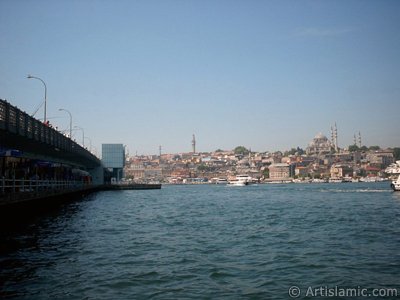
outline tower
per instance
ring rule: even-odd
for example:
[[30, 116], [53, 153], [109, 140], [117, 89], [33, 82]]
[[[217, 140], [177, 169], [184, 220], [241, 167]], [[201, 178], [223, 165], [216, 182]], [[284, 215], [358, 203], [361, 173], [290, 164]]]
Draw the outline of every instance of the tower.
[[192, 146], [192, 152], [195, 153], [196, 153], [196, 143], [195, 136], [193, 133]]
[[159, 147], [159, 156], [161, 160], [162, 149], [162, 147], [160, 144]]
[[359, 148], [363, 147], [362, 146], [361, 134], [359, 130], [358, 137]]
[[334, 134], [334, 142], [335, 150], [337, 153], [339, 149], [338, 144], [338, 135], [336, 122], [335, 121]]

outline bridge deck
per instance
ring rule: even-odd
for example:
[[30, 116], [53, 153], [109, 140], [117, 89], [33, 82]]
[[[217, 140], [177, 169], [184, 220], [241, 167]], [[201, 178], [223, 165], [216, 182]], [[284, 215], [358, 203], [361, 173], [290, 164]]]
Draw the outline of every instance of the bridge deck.
[[41, 122], [4, 100], [0, 99], [0, 153], [2, 149], [14, 149], [46, 157], [50, 157], [53, 161], [59, 161], [68, 162], [85, 167], [92, 168], [102, 165], [100, 159], [84, 148], [52, 127]]

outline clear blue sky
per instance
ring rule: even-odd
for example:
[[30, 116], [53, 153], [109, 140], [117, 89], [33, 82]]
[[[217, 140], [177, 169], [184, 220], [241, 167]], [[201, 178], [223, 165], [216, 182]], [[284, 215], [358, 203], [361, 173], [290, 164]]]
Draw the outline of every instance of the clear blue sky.
[[[212, 0], [106, 1], [25, 1], [1, 0], [0, 5], [0, 96], [29, 113], [33, 112], [43, 100], [43, 86], [38, 80], [26, 79], [27, 73], [41, 77], [48, 85], [48, 116], [53, 124], [61, 129], [68, 129], [69, 117], [65, 112], [58, 112], [59, 107], [72, 112], [74, 125], [82, 127], [99, 152], [103, 143], [125, 143], [131, 154], [156, 154], [161, 144], [165, 153], [190, 152], [192, 133], [196, 135], [198, 151], [211, 151], [220, 148], [229, 150], [240, 144], [258, 151], [284, 150], [299, 146], [304, 148], [319, 131], [330, 137], [330, 126], [337, 122], [340, 147], [352, 144], [354, 133], [361, 131], [364, 145], [400, 146], [400, 1], [234, 1]], [[43, 119], [43, 108], [35, 116]], [[81, 140], [81, 132], [76, 131], [76, 139]]]

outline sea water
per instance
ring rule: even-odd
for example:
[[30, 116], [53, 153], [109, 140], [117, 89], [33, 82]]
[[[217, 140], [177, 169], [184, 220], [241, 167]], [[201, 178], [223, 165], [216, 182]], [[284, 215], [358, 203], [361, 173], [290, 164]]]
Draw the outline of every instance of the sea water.
[[341, 183], [337, 184], [270, 184], [241, 187], [230, 187], [222, 185], [177, 185], [163, 186], [161, 190], [98, 192], [78, 201], [73, 201], [41, 214], [16, 227], [1, 229], [0, 263], [0, 295], [4, 298], [31, 299], [284, 299], [297, 296], [310, 298], [351, 288], [370, 292], [374, 289], [400, 291], [400, 192], [391, 192], [388, 183]]

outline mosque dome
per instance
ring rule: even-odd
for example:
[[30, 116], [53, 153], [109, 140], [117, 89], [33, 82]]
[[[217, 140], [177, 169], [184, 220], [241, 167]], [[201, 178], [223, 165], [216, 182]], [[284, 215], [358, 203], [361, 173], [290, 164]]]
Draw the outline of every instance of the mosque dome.
[[322, 139], [327, 140], [327, 138], [328, 137], [324, 136], [321, 132], [317, 134], [314, 138], [314, 140], [318, 139]]
[[306, 150], [307, 154], [313, 154], [328, 153], [330, 152], [332, 148], [332, 144], [328, 139], [328, 138], [321, 133], [318, 133], [309, 144], [309, 145]]

